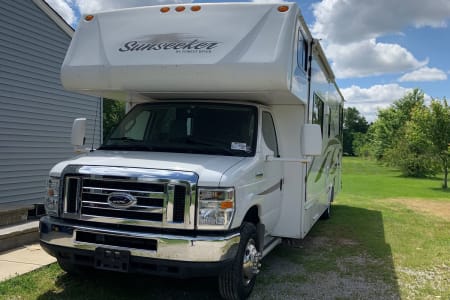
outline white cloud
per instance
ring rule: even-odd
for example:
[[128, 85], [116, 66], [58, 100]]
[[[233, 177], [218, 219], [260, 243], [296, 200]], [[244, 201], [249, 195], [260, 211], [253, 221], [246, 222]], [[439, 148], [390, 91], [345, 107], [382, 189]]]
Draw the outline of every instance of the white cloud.
[[325, 47], [325, 51], [327, 55], [333, 62], [333, 68], [338, 78], [355, 77], [360, 77], [390, 73], [403, 72], [419, 68], [427, 64], [427, 60], [423, 61], [419, 61], [406, 49], [396, 44], [376, 43], [375, 39], [371, 39], [346, 45], [331, 44]]
[[313, 12], [316, 18], [316, 22], [311, 30], [320, 38], [326, 38], [329, 42], [343, 44], [370, 39], [390, 33], [397, 33], [409, 26], [422, 27], [426, 26], [435, 27], [441, 27], [446, 26], [446, 21], [450, 16], [450, 1], [446, 0], [434, 0], [428, 4], [424, 4], [423, 0], [364, 0], [324, 0], [313, 5]]
[[424, 67], [428, 62], [427, 58], [418, 59], [408, 50], [397, 44], [379, 43], [376, 38], [389, 34], [400, 34], [402, 30], [409, 26], [420, 27], [428, 26], [433, 27], [440, 27], [447, 26], [446, 22], [450, 17], [450, 0], [433, 0], [433, 5], [424, 5], [423, 0], [338, 0], [323, 0], [313, 5], [313, 12], [316, 19], [312, 27], [312, 32], [315, 37], [323, 39], [324, 48], [327, 55], [333, 62], [333, 68], [338, 78], [355, 77], [362, 77], [392, 73], [401, 73]]
[[76, 17], [74, 12], [72, 8], [70, 7], [69, 3], [71, 3], [71, 1], [57, 0], [46, 0], [47, 3], [65, 20], [68, 24], [73, 25], [76, 21]]
[[413, 82], [434, 81], [447, 80], [447, 74], [443, 71], [439, 69], [435, 68], [424, 67], [406, 74], [400, 77], [398, 81], [401, 82]]
[[345, 104], [346, 107], [354, 107], [365, 117], [368, 122], [373, 122], [376, 118], [378, 109], [388, 108], [394, 101], [402, 98], [407, 93], [412, 91], [413, 89], [401, 87], [399, 84], [389, 84], [385, 85], [375, 85], [369, 88], [363, 88], [354, 85], [348, 88], [340, 89], [346, 101]]

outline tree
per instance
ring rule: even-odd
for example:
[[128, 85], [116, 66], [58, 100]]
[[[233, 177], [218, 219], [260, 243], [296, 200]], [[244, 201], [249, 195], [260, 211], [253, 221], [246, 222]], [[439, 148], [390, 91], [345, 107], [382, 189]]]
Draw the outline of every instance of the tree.
[[424, 95], [422, 91], [416, 89], [396, 101], [389, 107], [378, 111], [378, 118], [370, 127], [366, 135], [354, 135], [354, 147], [358, 153], [365, 155], [373, 155], [377, 160], [381, 160], [400, 168], [405, 175], [417, 177], [432, 176], [441, 170], [445, 173], [443, 187], [448, 189], [448, 176], [450, 160], [450, 109], [446, 100], [432, 100], [430, 106], [425, 106]]
[[414, 89], [413, 91], [407, 94], [402, 98], [395, 101], [389, 108], [378, 110], [378, 118], [372, 126], [371, 133], [371, 146], [377, 160], [384, 160], [391, 163], [394, 161], [392, 157], [387, 156], [388, 153], [393, 154], [392, 150], [401, 139], [404, 134], [404, 127], [407, 122], [411, 120], [411, 115], [415, 108], [424, 108], [424, 93], [418, 89]]
[[125, 102], [108, 99], [104, 98], [103, 101], [103, 135], [104, 139], [106, 139], [118, 123], [125, 115]]
[[386, 156], [391, 164], [400, 168], [404, 175], [414, 177], [422, 177], [433, 176], [437, 173], [439, 168], [438, 159], [432, 150], [432, 144], [425, 130], [423, 131], [422, 122], [418, 122], [417, 117], [427, 115], [428, 108], [419, 106], [414, 109], [411, 113], [411, 120], [408, 120], [399, 131], [399, 135], [393, 144], [391, 148], [387, 149]]
[[345, 109], [344, 113], [343, 136], [343, 149], [344, 153], [351, 155], [356, 155], [353, 146], [353, 142], [357, 133], [361, 133], [363, 134], [367, 132], [369, 126], [368, 123], [364, 117], [360, 115], [359, 111], [355, 107], [350, 107]]
[[437, 100], [432, 100], [431, 104], [425, 111], [417, 112], [413, 115], [413, 119], [416, 123], [418, 128], [428, 139], [430, 146], [430, 155], [433, 155], [439, 159], [441, 168], [444, 173], [443, 188], [448, 189], [448, 176], [450, 160], [450, 108], [445, 98], [441, 101]]

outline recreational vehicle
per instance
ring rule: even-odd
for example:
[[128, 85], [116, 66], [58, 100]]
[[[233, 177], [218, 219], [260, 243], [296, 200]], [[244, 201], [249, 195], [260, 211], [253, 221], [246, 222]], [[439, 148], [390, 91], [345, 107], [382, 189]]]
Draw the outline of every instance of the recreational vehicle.
[[[57, 259], [60, 266], [68, 272], [82, 272], [86, 267], [124, 272], [141, 272], [173, 277], [218, 276], [220, 295], [226, 299], [245, 299], [251, 292], [264, 257], [284, 239], [303, 239], [320, 217], [329, 218], [332, 201], [341, 189], [342, 128], [343, 98], [318, 40], [313, 39], [296, 4], [215, 3], [142, 7], [110, 11], [82, 16], [61, 70], [62, 83], [66, 89], [127, 102], [129, 112], [99, 148], [59, 163], [50, 170], [45, 204], [47, 215], [40, 220], [40, 237], [43, 248]], [[72, 144], [83, 149], [85, 119], [76, 119], [73, 126]]]

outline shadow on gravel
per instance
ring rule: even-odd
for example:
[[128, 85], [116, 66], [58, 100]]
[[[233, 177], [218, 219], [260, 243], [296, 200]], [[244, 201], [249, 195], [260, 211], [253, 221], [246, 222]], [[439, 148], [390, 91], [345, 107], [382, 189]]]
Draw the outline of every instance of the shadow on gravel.
[[333, 205], [333, 216], [329, 220], [319, 221], [304, 240], [291, 240], [280, 246], [265, 259], [263, 269], [251, 298], [255, 299], [400, 299], [400, 293], [392, 257], [392, 253], [390, 245], [386, 243], [384, 231], [383, 217], [380, 211], [371, 210], [341, 205]]
[[[263, 269], [258, 278], [256, 286], [250, 299], [393, 299], [401, 299], [393, 263], [391, 249], [385, 240], [382, 214], [378, 211], [339, 205], [333, 205], [333, 214], [332, 219], [318, 222], [304, 240], [290, 240], [279, 246], [263, 260]], [[213, 278], [202, 278], [183, 280], [163, 278], [143, 275], [109, 273], [94, 271], [86, 277], [76, 277], [63, 273], [56, 281], [57, 291], [48, 291], [37, 298], [41, 300], [56, 299], [108, 299], [216, 299], [220, 298], [217, 289], [217, 280]]]

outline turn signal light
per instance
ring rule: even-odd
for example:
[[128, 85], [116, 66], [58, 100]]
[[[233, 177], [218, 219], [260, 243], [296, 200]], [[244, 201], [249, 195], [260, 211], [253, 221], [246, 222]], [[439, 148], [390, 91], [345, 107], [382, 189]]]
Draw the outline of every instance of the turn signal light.
[[284, 6], [279, 6], [278, 9], [279, 12], [287, 12], [289, 10], [289, 6], [288, 6], [282, 5]]
[[234, 207], [234, 203], [231, 201], [222, 201], [220, 204], [220, 208], [223, 209], [229, 209]]

